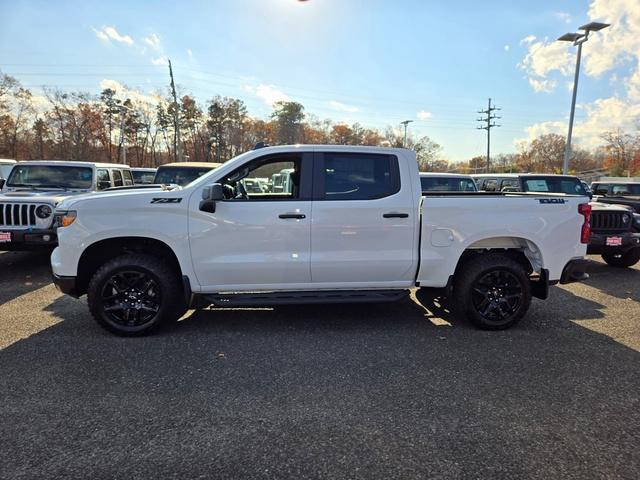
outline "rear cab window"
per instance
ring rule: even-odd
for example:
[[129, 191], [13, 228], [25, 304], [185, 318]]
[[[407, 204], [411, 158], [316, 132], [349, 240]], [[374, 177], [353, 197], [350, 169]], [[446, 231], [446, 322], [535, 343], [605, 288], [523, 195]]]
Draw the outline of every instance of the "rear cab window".
[[323, 171], [319, 172], [316, 188], [319, 199], [330, 200], [370, 200], [388, 197], [400, 191], [400, 180], [398, 159], [393, 155], [357, 153], [325, 152], [323, 156], [323, 162], [319, 162]]

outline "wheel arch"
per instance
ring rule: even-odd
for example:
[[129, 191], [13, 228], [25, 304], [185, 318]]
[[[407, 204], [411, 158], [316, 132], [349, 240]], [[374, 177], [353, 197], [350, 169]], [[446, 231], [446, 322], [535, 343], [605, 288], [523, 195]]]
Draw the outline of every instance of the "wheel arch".
[[82, 253], [78, 261], [77, 278], [76, 284], [79, 296], [85, 294], [90, 280], [99, 267], [107, 261], [117, 256], [129, 253], [140, 253], [155, 256], [162, 259], [175, 273], [183, 284], [183, 275], [179, 260], [172, 248], [167, 243], [154, 238], [138, 236], [121, 236], [96, 241], [88, 246]]

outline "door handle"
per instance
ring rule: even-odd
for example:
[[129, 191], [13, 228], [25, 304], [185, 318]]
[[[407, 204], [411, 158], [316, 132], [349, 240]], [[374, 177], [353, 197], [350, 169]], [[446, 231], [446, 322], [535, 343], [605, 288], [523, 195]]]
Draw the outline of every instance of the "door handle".
[[285, 214], [280, 214], [279, 217], [281, 219], [302, 219], [306, 218], [306, 214], [292, 213], [283, 213]]
[[383, 214], [383, 218], [408, 218], [410, 214], [406, 213], [390, 212], [389, 213], [385, 213]]

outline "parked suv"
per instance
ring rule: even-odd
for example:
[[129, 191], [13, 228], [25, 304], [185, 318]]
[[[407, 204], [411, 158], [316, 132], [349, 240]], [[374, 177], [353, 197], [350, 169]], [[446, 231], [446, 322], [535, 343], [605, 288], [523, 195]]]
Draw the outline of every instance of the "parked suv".
[[640, 182], [601, 181], [591, 183], [591, 189], [593, 193], [595, 201], [604, 203], [624, 205], [631, 207], [636, 213], [640, 213]]
[[149, 184], [153, 184], [155, 176], [157, 169], [155, 168], [132, 168], [131, 171], [133, 176], [134, 184], [138, 185], [142, 184], [144, 185]]
[[449, 173], [421, 172], [420, 175], [421, 187], [423, 192], [436, 192], [440, 191], [449, 192], [477, 192], [477, 187], [472, 177], [468, 175]]
[[615, 267], [631, 267], [640, 261], [640, 215], [633, 212], [629, 207], [622, 205], [607, 204], [598, 202], [591, 202], [592, 210], [590, 222], [591, 226], [591, 232], [587, 254], [600, 254], [606, 263]]
[[26, 250], [37, 247], [54, 246], [57, 242], [56, 229], [53, 212], [57, 204], [68, 197], [113, 187], [134, 184], [128, 165], [74, 161], [25, 161], [14, 164], [0, 195], [0, 250]]
[[176, 163], [171, 163], [160, 166], [156, 173], [152, 184], [176, 184], [180, 186], [185, 186], [198, 178], [221, 165], [221, 163], [205, 162], [180, 162]]

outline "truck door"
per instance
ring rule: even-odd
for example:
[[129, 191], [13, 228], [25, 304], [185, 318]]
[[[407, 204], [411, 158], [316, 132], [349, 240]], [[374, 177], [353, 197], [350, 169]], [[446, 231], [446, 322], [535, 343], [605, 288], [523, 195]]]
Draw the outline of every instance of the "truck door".
[[[310, 249], [312, 153], [297, 153], [293, 154], [275, 154], [252, 160], [221, 179], [212, 180], [211, 183], [221, 183], [226, 191], [225, 199], [217, 202], [215, 214], [201, 211], [198, 206], [201, 193], [197, 191], [191, 198], [189, 225], [192, 261], [198, 281], [205, 291], [256, 290], [275, 288], [301, 288], [310, 283]], [[286, 191], [273, 183], [261, 191], [248, 191], [243, 185], [259, 178], [270, 178], [286, 169], [290, 178]]]
[[[411, 185], [402, 183], [401, 178], [409, 175], [409, 168], [394, 155], [361, 153], [324, 152], [316, 154], [314, 161], [314, 183], [313, 220], [311, 228], [311, 274], [313, 283], [326, 287], [333, 286], [337, 288], [386, 286], [411, 284], [415, 276], [418, 245], [416, 232], [418, 209]], [[401, 168], [407, 169], [401, 176]]]

